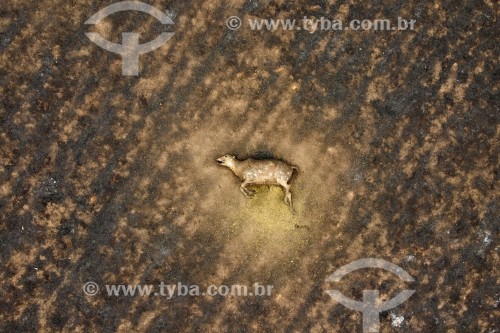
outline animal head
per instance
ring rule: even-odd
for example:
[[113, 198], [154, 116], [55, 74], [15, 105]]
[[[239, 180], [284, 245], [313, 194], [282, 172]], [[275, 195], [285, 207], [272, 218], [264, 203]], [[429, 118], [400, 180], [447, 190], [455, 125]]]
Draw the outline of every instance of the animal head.
[[234, 166], [236, 159], [236, 157], [232, 155], [227, 154], [217, 159], [216, 160], [219, 165], [224, 166], [231, 168]]

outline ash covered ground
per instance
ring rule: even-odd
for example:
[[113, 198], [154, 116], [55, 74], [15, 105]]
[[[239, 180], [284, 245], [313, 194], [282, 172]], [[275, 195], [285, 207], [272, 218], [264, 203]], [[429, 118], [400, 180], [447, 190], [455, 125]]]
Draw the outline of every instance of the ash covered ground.
[[[118, 44], [121, 32], [141, 32], [141, 43], [154, 39], [166, 28], [153, 17], [141, 12], [117, 12], [94, 27], [83, 23], [111, 1], [13, 0], [0, 4], [0, 332], [362, 332], [362, 314], [336, 303], [325, 291], [333, 288], [358, 301], [365, 289], [377, 289], [384, 301], [406, 288], [416, 292], [407, 302], [380, 314], [380, 332], [498, 332], [499, 132], [498, 4], [493, 1], [313, 1], [294, 3], [283, 1], [150, 1], [152, 6], [168, 10], [175, 24], [168, 29], [176, 34], [163, 46], [140, 57], [139, 76], [122, 76], [122, 58], [93, 44], [84, 34], [93, 31]], [[228, 152], [242, 158], [271, 155], [297, 165], [301, 170], [291, 186], [297, 214], [291, 215], [278, 188], [261, 186], [250, 200], [241, 195], [238, 179], [214, 160]], [[245, 23], [254, 18], [299, 19], [306, 17], [318, 19], [416, 19], [415, 31], [282, 31], [252, 31]], [[272, 294], [264, 297], [181, 296], [169, 299], [159, 296], [108, 296], [105, 284], [189, 285], [273, 285]], [[354, 272], [336, 284], [324, 281], [334, 270], [359, 258], [380, 258], [400, 266], [416, 280], [410, 284], [387, 272], [368, 268]], [[81, 287], [90, 280], [102, 287], [96, 296], [87, 296]], [[244, 23], [239, 30], [227, 29], [226, 18], [239, 15]]]

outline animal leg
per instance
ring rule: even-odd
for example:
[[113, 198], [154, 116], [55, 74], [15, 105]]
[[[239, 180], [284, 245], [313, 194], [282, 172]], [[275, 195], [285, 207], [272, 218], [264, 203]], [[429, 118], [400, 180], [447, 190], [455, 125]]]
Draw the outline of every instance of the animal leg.
[[294, 209], [293, 209], [291, 193], [290, 189], [290, 185], [288, 184], [283, 185], [282, 183], [282, 185], [285, 191], [284, 201], [289, 207], [292, 213], [295, 213]]
[[240, 188], [240, 189], [245, 196], [248, 197], [252, 194], [252, 192], [246, 188], [246, 184], [247, 186], [250, 182], [247, 180], [245, 180], [241, 183]]
[[254, 195], [256, 192], [256, 190], [254, 190], [246, 188], [246, 189], [250, 195]]

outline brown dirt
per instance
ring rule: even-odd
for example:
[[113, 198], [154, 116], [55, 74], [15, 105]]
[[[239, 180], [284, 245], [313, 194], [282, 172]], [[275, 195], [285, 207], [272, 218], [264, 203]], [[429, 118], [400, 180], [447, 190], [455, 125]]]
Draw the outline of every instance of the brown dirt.
[[[498, 4], [492, 1], [372, 1], [368, 2], [322, 1], [294, 4], [283, 1], [151, 1], [152, 5], [175, 12], [174, 37], [162, 47], [140, 58], [141, 74], [137, 77], [121, 76], [121, 58], [98, 47], [83, 34], [91, 29], [118, 43], [121, 31], [140, 31], [144, 42], [155, 38], [164, 27], [143, 13], [117, 13], [95, 28], [82, 23], [110, 1], [14, 0], [0, 4], [0, 332], [132, 332], [361, 332], [361, 315], [334, 302], [324, 290], [335, 288], [360, 301], [363, 289], [378, 289], [386, 300], [407, 287], [417, 291], [407, 302], [381, 315], [381, 332], [498, 332], [500, 326], [498, 314], [499, 132]], [[260, 188], [253, 199], [246, 199], [238, 189], [238, 181], [228, 170], [217, 166], [214, 160], [227, 152], [243, 157], [271, 154], [301, 167], [292, 189], [298, 214], [290, 215], [279, 188]], [[245, 18], [301, 18], [305, 15], [318, 17], [416, 19], [416, 31], [391, 32], [355, 31], [330, 32], [229, 30], [224, 23], [231, 14]], [[137, 297], [86, 296], [81, 288], [88, 280], [103, 284], [196, 284], [200, 286], [261, 283], [275, 286], [270, 297]], [[327, 276], [344, 264], [366, 257], [382, 258], [403, 267], [417, 282], [405, 284], [392, 275], [370, 270], [355, 272], [337, 285], [324, 282]], [[391, 325], [391, 314], [406, 318], [400, 328]]]

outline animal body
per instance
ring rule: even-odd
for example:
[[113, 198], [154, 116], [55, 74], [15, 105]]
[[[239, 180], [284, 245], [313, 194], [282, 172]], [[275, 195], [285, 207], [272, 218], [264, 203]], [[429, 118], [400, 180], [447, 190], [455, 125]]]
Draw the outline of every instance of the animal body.
[[285, 193], [284, 201], [294, 213], [290, 189], [290, 181], [294, 171], [298, 172], [298, 168], [279, 160], [271, 159], [266, 159], [262, 160], [258, 159], [248, 159], [241, 161], [232, 155], [226, 154], [216, 160], [219, 165], [228, 167], [238, 177], [242, 180], [240, 187], [241, 192], [247, 197], [248, 197], [256, 192], [248, 189], [246, 185], [276, 185], [280, 186], [284, 189]]

